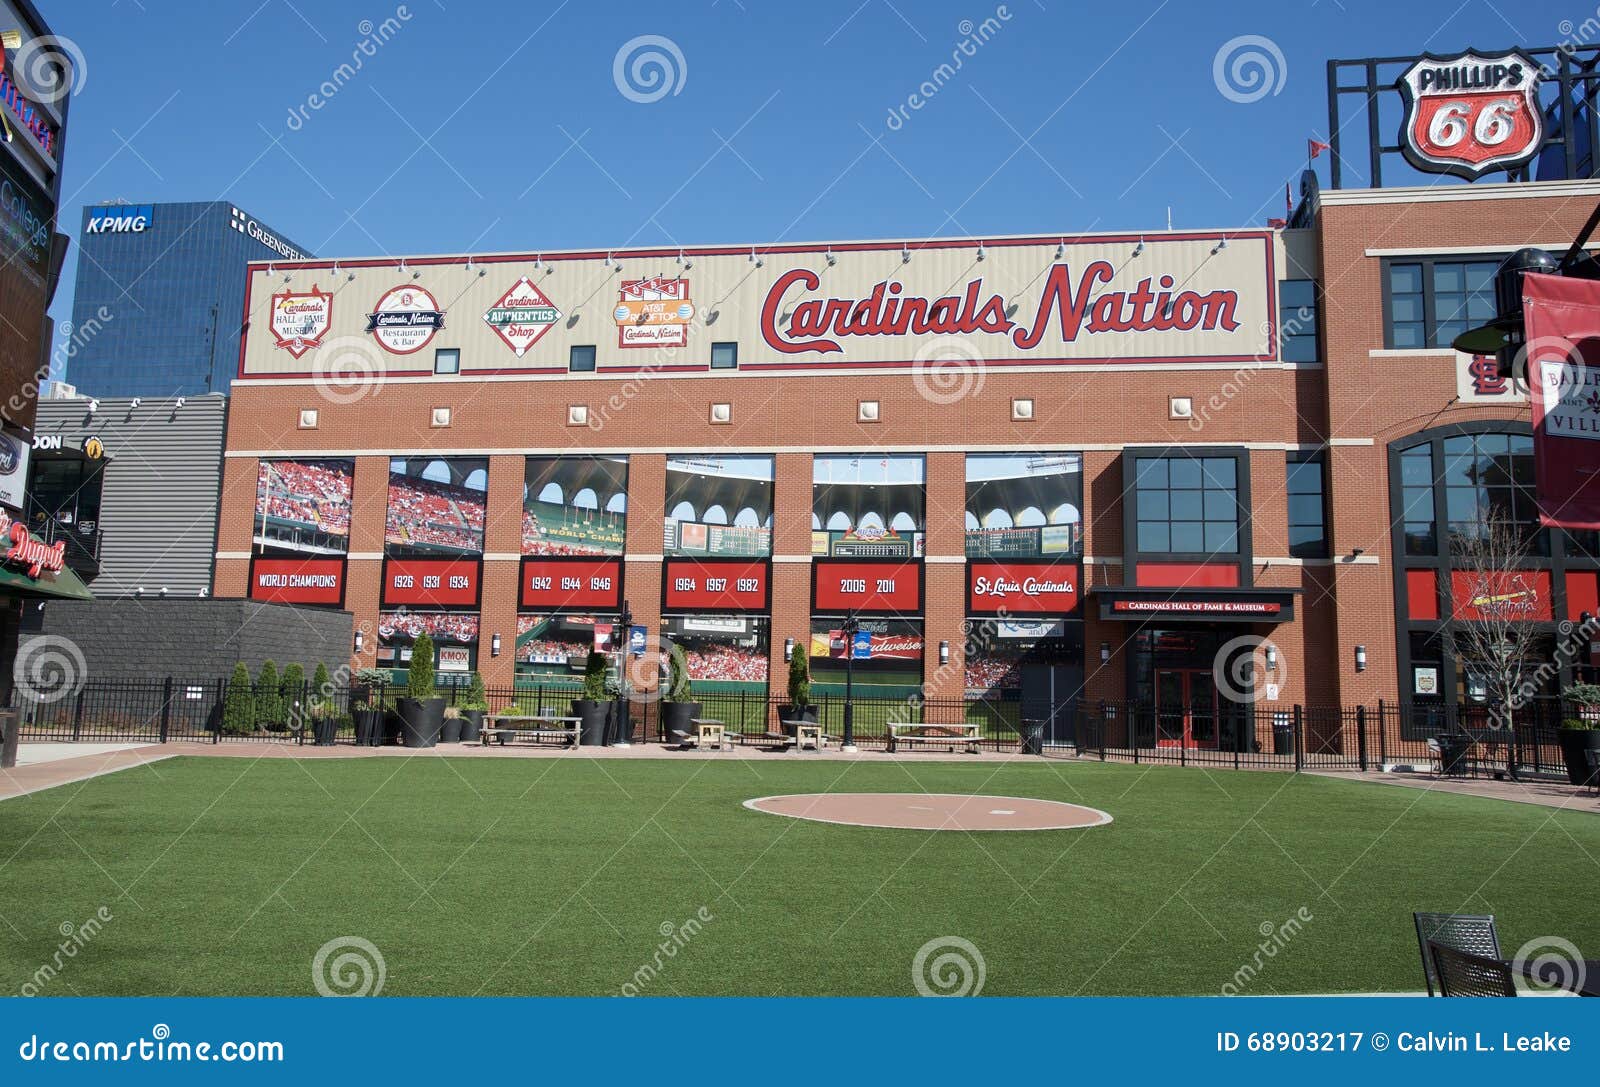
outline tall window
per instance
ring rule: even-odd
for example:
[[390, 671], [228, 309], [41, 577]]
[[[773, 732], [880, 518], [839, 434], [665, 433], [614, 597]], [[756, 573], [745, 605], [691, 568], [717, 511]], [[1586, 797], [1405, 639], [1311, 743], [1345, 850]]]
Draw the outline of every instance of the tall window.
[[1231, 457], [1156, 456], [1135, 458], [1135, 490], [1137, 549], [1141, 553], [1213, 554], [1238, 552], [1238, 498], [1237, 461]]
[[1407, 260], [1388, 263], [1386, 270], [1385, 346], [1396, 349], [1449, 347], [1454, 338], [1467, 329], [1495, 317], [1494, 278], [1500, 262], [1497, 258], [1476, 257], [1468, 259]]
[[1492, 433], [1450, 437], [1443, 440], [1444, 461], [1442, 475], [1445, 491], [1446, 516], [1452, 542], [1473, 538], [1486, 531], [1488, 525], [1507, 525], [1529, 540], [1536, 538], [1536, 553], [1546, 553], [1541, 545], [1543, 541], [1534, 498], [1532, 437], [1528, 435]]
[[1400, 458], [1403, 529], [1406, 553], [1412, 555], [1432, 555], [1437, 553], [1437, 531], [1433, 492], [1434, 470], [1431, 444], [1425, 443], [1402, 451]]
[[1313, 280], [1284, 280], [1279, 285], [1281, 356], [1284, 362], [1305, 363], [1318, 361], [1320, 355], [1318, 344], [1316, 286]]
[[1290, 556], [1298, 558], [1326, 558], [1329, 553], [1326, 519], [1326, 469], [1324, 457], [1320, 452], [1289, 453], [1287, 468], [1288, 524]]

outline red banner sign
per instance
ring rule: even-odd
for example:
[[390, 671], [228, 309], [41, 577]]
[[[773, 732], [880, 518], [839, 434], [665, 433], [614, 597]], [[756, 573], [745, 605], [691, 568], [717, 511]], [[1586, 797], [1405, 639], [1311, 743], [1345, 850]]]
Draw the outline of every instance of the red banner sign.
[[664, 569], [663, 609], [669, 611], [766, 612], [769, 605], [769, 586], [768, 565], [763, 561], [705, 561], [690, 559], [667, 559]]
[[615, 558], [591, 558], [557, 559], [532, 557], [522, 560], [520, 606], [525, 610], [541, 613], [572, 611], [619, 611], [622, 603], [622, 560]]
[[341, 558], [272, 558], [258, 557], [251, 566], [249, 595], [250, 599], [281, 603], [338, 606], [343, 603], [345, 578], [345, 560]]
[[920, 565], [915, 562], [874, 562], [818, 561], [813, 563], [813, 612], [819, 614], [845, 614], [849, 613], [911, 615], [920, 613], [922, 604], [922, 582]]
[[1571, 529], [1600, 529], [1600, 282], [1528, 273], [1522, 280], [1535, 460], [1536, 502], [1543, 525]]
[[1079, 606], [1079, 569], [1075, 564], [1029, 563], [968, 563], [968, 613], [976, 615], [992, 614], [1035, 615], [1067, 615], [1076, 613]]
[[480, 563], [475, 559], [390, 559], [385, 563], [382, 602], [385, 606], [469, 607], [478, 605], [480, 588]]
[[1486, 571], [1456, 570], [1451, 573], [1452, 612], [1455, 619], [1544, 622], [1553, 619], [1550, 573], [1544, 570], [1510, 571]]

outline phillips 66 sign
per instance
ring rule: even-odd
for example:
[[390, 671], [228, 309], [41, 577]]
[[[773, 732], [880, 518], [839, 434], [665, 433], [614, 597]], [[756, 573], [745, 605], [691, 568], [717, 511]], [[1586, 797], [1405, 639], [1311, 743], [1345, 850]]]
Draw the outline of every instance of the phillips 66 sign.
[[1544, 141], [1544, 122], [1536, 94], [1541, 70], [1523, 54], [1514, 51], [1500, 54], [1465, 53], [1442, 57], [1424, 54], [1398, 80], [1406, 106], [1400, 134], [1401, 149], [1407, 161], [1419, 171], [1445, 173], [1475, 179], [1490, 171], [1510, 169], [1526, 163], [1537, 153]]

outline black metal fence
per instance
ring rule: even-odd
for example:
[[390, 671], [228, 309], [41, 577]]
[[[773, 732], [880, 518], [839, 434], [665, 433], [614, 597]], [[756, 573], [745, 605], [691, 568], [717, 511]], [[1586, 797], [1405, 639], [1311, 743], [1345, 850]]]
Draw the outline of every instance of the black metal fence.
[[[1442, 739], [1469, 740], [1472, 771], [1520, 777], [1558, 776], [1565, 768], [1555, 730], [1563, 718], [1580, 715], [1577, 708], [1549, 698], [1518, 709], [1513, 728], [1499, 728], [1483, 708], [1384, 702], [1371, 706], [1227, 706], [1206, 715], [1130, 702], [1083, 702], [1057, 709], [1054, 721], [1039, 723], [1046, 755], [1136, 762], [1290, 770], [1439, 769]], [[403, 686], [347, 686], [279, 685], [275, 699], [252, 687], [253, 704], [266, 707], [246, 728], [226, 719], [226, 679], [185, 680], [172, 677], [161, 680], [96, 679], [50, 700], [19, 699], [21, 737], [28, 740], [154, 742], [189, 741], [310, 743], [316, 720], [331, 720], [335, 743], [354, 743], [353, 709], [366, 705], [393, 709], [406, 690]], [[976, 745], [991, 752], [1023, 750], [1024, 706], [1014, 694], [1003, 697], [934, 700], [857, 698], [852, 703], [853, 740], [865, 750], [886, 748], [891, 724], [978, 725]], [[757, 692], [718, 692], [699, 695], [697, 717], [723, 722], [732, 741], [745, 747], [774, 744], [786, 701]], [[570, 715], [583, 690], [575, 683], [486, 690], [490, 714]], [[662, 726], [663, 703], [636, 697], [623, 702], [626, 726], [613, 725], [609, 737], [639, 743], [671, 742]], [[844, 735], [845, 699], [825, 694], [812, 707], [824, 734], [837, 740]], [[438, 694], [459, 708], [471, 697], [466, 687], [438, 687]], [[966, 737], [951, 730], [952, 747]]]

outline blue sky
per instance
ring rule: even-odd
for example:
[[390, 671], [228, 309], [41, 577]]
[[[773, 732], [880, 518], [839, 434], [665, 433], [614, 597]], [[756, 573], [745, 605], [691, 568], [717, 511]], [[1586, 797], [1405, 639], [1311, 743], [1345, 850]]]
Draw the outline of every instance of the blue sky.
[[[61, 222], [75, 232], [79, 205], [120, 198], [135, 203], [228, 198], [322, 256], [1139, 229], [1179, 228], [1259, 225], [1282, 210], [1284, 184], [1303, 168], [1307, 136], [1327, 132], [1326, 59], [1558, 44], [1594, 12], [1590, 4], [1304, 0], [1248, 3], [864, 0], [794, 5], [742, 0], [688, 0], [675, 4], [307, 0], [64, 0], [46, 5], [46, 18], [85, 58], [84, 82], [70, 109]], [[1212, 63], [1226, 43], [1246, 34], [1270, 39], [1273, 94], [1219, 90]], [[634, 48], [668, 56], [673, 94], [614, 73], [624, 43], [648, 35], [670, 42]], [[74, 261], [51, 312], [69, 316]], [[935, 93], [909, 99], [931, 80]]]

